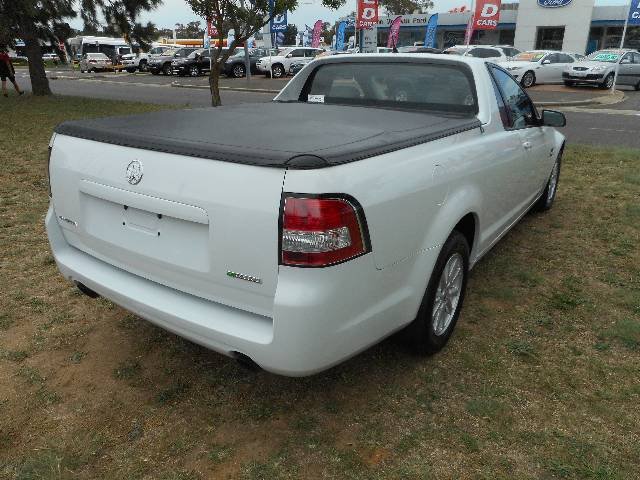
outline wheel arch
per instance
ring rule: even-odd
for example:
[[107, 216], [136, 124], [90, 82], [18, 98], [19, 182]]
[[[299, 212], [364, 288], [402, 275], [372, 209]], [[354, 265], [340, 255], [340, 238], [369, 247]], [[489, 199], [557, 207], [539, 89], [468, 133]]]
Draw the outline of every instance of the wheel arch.
[[476, 243], [478, 219], [477, 213], [473, 212], [469, 212], [461, 218], [451, 231], [459, 231], [466, 239], [469, 247], [470, 254], [474, 251], [474, 247]]

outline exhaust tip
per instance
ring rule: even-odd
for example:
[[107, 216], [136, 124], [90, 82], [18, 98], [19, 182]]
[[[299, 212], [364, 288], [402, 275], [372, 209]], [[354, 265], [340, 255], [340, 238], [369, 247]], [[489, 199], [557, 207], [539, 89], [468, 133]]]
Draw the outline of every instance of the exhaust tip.
[[80, 282], [76, 281], [75, 283], [78, 289], [84, 294], [91, 298], [97, 298], [101, 296], [96, 292], [92, 290], [85, 285]]
[[263, 369], [248, 356], [242, 353], [238, 352], [232, 352], [233, 356], [240, 365], [247, 370], [254, 372], [257, 372]]

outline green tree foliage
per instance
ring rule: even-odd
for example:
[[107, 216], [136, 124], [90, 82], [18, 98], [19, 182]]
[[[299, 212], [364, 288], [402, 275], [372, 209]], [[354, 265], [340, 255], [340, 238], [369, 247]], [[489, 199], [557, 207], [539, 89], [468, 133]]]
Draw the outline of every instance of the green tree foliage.
[[40, 42], [47, 41], [57, 45], [68, 38], [73, 32], [67, 22], [71, 19], [79, 17], [83, 20], [85, 26], [84, 31], [98, 32], [101, 26], [105, 34], [121, 36], [129, 41], [137, 41], [145, 48], [154, 36], [155, 27], [150, 23], [144, 25], [136, 21], [141, 13], [156, 8], [163, 0], [0, 0], [0, 42], [10, 45], [17, 39], [22, 39], [25, 43], [25, 49], [28, 60], [33, 94], [38, 95], [51, 95], [43, 64]]
[[283, 44], [286, 45], [295, 45], [298, 32], [297, 26], [294, 24], [288, 24], [284, 33], [284, 37]]
[[[224, 64], [237, 46], [243, 44], [246, 40], [257, 32], [275, 16], [293, 10], [297, 7], [297, 0], [275, 0], [273, 9], [270, 8], [269, 0], [186, 0], [194, 13], [201, 18], [211, 19], [218, 32], [218, 47], [212, 51], [212, 66], [209, 78], [209, 82], [213, 106], [221, 105], [219, 86], [219, 80]], [[346, 0], [322, 0], [322, 4], [326, 7], [334, 9], [344, 4]], [[234, 32], [234, 41], [223, 51], [222, 44], [228, 33], [232, 28]]]
[[400, 15], [411, 14], [415, 12], [425, 12], [433, 8], [433, 1], [429, 0], [379, 0], [380, 7], [384, 7], [388, 14], [393, 15]]

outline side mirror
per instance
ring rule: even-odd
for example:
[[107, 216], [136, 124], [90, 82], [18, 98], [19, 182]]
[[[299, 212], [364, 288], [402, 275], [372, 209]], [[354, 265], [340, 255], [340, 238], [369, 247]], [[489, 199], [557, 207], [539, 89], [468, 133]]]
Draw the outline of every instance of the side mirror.
[[631, 60], [627, 58], [625, 58], [621, 60], [620, 64], [630, 64], [631, 62]]
[[552, 127], [566, 127], [566, 119], [565, 115], [561, 112], [556, 111], [552, 110], [542, 110], [542, 125]]
[[287, 54], [286, 58], [291, 58], [292, 56], [291, 52], [290, 54]]
[[551, 60], [547, 59], [545, 59], [542, 63], [542, 65], [548, 65], [552, 63]]

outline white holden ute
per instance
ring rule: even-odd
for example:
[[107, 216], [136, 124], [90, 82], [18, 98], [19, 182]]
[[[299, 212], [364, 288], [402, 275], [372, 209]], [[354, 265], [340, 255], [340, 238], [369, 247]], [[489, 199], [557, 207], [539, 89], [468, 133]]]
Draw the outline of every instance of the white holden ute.
[[45, 222], [52, 251], [60, 272], [89, 296], [101, 295], [165, 329], [224, 354], [281, 375], [301, 376], [323, 371], [402, 329], [420, 352], [433, 353], [445, 347], [459, 317], [470, 269], [529, 209], [546, 210], [553, 206], [565, 140], [553, 127], [565, 126], [562, 113], [538, 110], [517, 82], [502, 68], [479, 59], [436, 55], [369, 54], [324, 57], [306, 66], [272, 102], [65, 122], [57, 127], [51, 141], [49, 165], [51, 200]]

